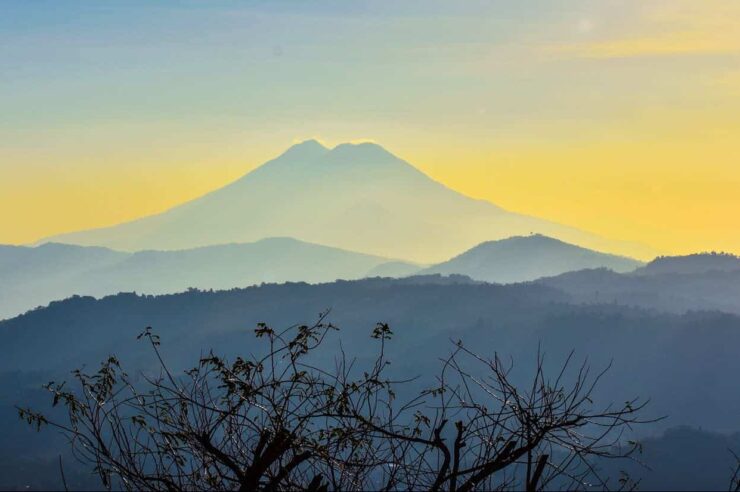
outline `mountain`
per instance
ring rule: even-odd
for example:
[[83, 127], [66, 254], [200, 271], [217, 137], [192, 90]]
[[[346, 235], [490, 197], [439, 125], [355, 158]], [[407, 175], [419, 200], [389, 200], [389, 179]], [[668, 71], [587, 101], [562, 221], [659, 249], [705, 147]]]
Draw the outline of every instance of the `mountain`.
[[185, 249], [217, 244], [251, 242], [267, 237], [288, 237], [391, 258], [401, 258], [429, 264], [444, 260], [483, 241], [537, 232], [587, 247], [639, 257], [654, 257], [654, 252], [640, 245], [612, 241], [569, 227], [507, 211], [488, 202], [469, 198], [442, 185], [376, 144], [341, 144], [330, 150], [313, 140], [290, 147], [286, 152], [225, 187], [156, 215], [110, 227], [55, 236], [51, 241], [73, 244], [103, 246], [123, 251]]
[[643, 264], [630, 258], [601, 253], [580, 247], [538, 234], [533, 235], [514, 237], [497, 241], [485, 242], [445, 262], [420, 271], [421, 274], [439, 273], [444, 274], [463, 274], [477, 280], [501, 283], [521, 282], [581, 269], [603, 267], [619, 272], [631, 271]]
[[288, 238], [272, 238], [251, 243], [222, 245], [175, 251], [147, 251], [128, 253], [97, 247], [85, 247], [50, 243], [35, 247], [0, 247], [0, 318], [12, 316], [48, 302], [76, 294], [97, 296], [132, 291], [153, 294], [179, 292], [191, 287], [205, 289], [226, 289], [267, 282], [301, 281], [316, 282], [360, 278], [377, 269], [392, 277], [394, 271], [412, 271], [415, 267], [399, 262], [391, 262], [387, 259], [299, 241]]
[[679, 274], [705, 273], [713, 271], [722, 272], [730, 272], [740, 270], [740, 257], [731, 254], [723, 253], [701, 253], [683, 256], [662, 256], [655, 259], [633, 273], [640, 275], [668, 274], [672, 273]]

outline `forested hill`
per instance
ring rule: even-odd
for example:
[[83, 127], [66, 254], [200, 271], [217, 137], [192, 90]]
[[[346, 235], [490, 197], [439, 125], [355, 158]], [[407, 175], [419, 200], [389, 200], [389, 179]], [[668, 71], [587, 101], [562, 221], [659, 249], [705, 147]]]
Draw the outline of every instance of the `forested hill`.
[[683, 256], [662, 256], [655, 259], [636, 271], [635, 274], [642, 275], [667, 274], [675, 273], [680, 274], [701, 273], [722, 271], [726, 272], [735, 271], [740, 271], [740, 257], [732, 254], [711, 252], [713, 253], [700, 253]]
[[585, 303], [614, 303], [624, 305], [637, 306], [667, 312], [683, 313], [692, 310], [715, 310], [731, 313], [740, 314], [740, 270], [719, 270], [697, 271], [689, 273], [674, 273], [670, 272], [621, 274], [601, 268], [564, 273], [561, 275], [537, 280], [536, 283], [556, 288], [570, 295], [572, 302]]
[[[740, 344], [740, 317], [716, 312], [697, 312], [681, 315], [661, 313], [612, 304], [583, 306], [568, 305], [568, 296], [548, 286], [527, 284], [505, 286], [475, 283], [465, 279], [423, 278], [399, 280], [377, 279], [312, 285], [300, 283], [271, 285], [217, 292], [191, 291], [175, 295], [151, 296], [120, 294], [99, 300], [75, 297], [0, 323], [0, 371], [32, 370], [67, 375], [68, 371], [83, 364], [94, 364], [111, 354], [117, 354], [129, 371], [147, 367], [151, 360], [147, 347], [134, 339], [148, 325], [161, 335], [164, 355], [175, 369], [191, 366], [207, 350], [230, 356], [254, 349], [251, 331], [258, 322], [265, 322], [276, 328], [315, 321], [320, 311], [332, 308], [329, 320], [338, 325], [345, 352], [361, 357], [370, 353], [369, 335], [376, 322], [389, 322], [395, 334], [389, 348], [394, 370], [407, 376], [433, 373], [439, 358], [449, 352], [452, 341], [459, 339], [481, 353], [511, 355], [523, 372], [529, 368], [539, 343], [554, 365], [573, 350], [599, 368], [613, 361], [613, 368], [600, 387], [600, 396], [618, 402], [636, 394], [653, 399], [652, 411], [672, 416], [665, 425], [692, 424], [720, 430], [733, 430], [740, 407], [736, 376], [740, 371], [737, 349]], [[337, 347], [328, 344], [324, 356], [334, 358]]]

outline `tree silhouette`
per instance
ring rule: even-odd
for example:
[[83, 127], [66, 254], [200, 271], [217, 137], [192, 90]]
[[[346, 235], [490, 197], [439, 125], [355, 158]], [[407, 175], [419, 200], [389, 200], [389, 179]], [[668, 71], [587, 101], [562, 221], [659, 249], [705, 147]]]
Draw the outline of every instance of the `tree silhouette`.
[[335, 329], [322, 315], [316, 324], [292, 327], [279, 333], [261, 323], [254, 332], [265, 354], [227, 361], [213, 354], [203, 357], [195, 368], [175, 375], [162, 360], [159, 337], [149, 328], [139, 336], [149, 342], [161, 365], [158, 375], [136, 380], [125, 373], [116, 357], [109, 357], [96, 373], [73, 372], [77, 390], [69, 390], [65, 384], [49, 383], [53, 406], [64, 406], [66, 418], [59, 422], [31, 409], [18, 409], [21, 417], [39, 428], [48, 425], [65, 433], [78, 460], [91, 466], [107, 488], [132, 490], [441, 490], [454, 491], [523, 489], [536, 491], [556, 484], [572, 489], [592, 487], [623, 488], [632, 485], [625, 477], [613, 484], [593, 465], [596, 458], [628, 458], [639, 447], [635, 442], [622, 443], [623, 432], [633, 424], [648, 422], [638, 416], [645, 404], [634, 400], [616, 407], [596, 408], [591, 396], [605, 370], [592, 376], [586, 363], [574, 365], [572, 353], [552, 378], [545, 374], [543, 354], [538, 352], [534, 376], [526, 387], [516, 387], [509, 378], [513, 364], [506, 364], [496, 355], [486, 359], [455, 341], [432, 386], [407, 399], [397, 396], [412, 392], [413, 381], [388, 378], [386, 346], [393, 334], [388, 324], [378, 324], [370, 335], [378, 350], [372, 363], [362, 369], [340, 349], [329, 368], [316, 362], [315, 351]]

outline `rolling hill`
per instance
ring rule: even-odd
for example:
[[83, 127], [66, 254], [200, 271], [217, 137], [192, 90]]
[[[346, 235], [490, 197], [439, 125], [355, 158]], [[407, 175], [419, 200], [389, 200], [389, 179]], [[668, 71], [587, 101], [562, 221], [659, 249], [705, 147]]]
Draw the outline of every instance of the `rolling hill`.
[[430, 264], [441, 261], [484, 241], [537, 232], [586, 247], [638, 257], [652, 257], [656, 254], [645, 246], [609, 240], [569, 227], [507, 211], [489, 202], [473, 199], [447, 188], [376, 144], [341, 144], [330, 150], [315, 141], [307, 141], [289, 148], [286, 152], [225, 187], [156, 215], [109, 227], [60, 235], [47, 240], [72, 244], [102, 246], [125, 251], [186, 249], [218, 244], [250, 242], [269, 237], [288, 237], [370, 254]]
[[354, 279], [363, 277], [379, 268], [387, 275], [395, 271], [413, 271], [417, 267], [403, 262], [391, 262], [387, 259], [299, 241], [288, 238], [272, 238], [251, 243], [222, 245], [175, 251], [143, 251], [135, 253], [120, 252], [98, 247], [84, 247], [50, 243], [35, 247], [0, 246], [0, 318], [13, 316], [40, 305], [76, 294], [97, 296], [133, 291], [153, 294], [178, 292], [189, 288], [214, 289], [228, 289], [266, 282], [302, 281], [309, 282], [324, 282], [339, 279]]
[[500, 283], [520, 282], [582, 269], [603, 267], [619, 272], [631, 271], [643, 264], [638, 261], [624, 257], [601, 253], [563, 242], [546, 236], [536, 234], [528, 236], [513, 237], [497, 241], [487, 241], [443, 263], [421, 270], [420, 274], [462, 274], [477, 280]]

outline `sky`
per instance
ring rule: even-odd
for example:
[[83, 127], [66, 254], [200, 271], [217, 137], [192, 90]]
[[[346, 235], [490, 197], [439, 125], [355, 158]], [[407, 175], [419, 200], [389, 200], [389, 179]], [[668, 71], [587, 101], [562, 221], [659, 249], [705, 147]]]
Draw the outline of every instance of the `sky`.
[[641, 242], [667, 254], [712, 250], [740, 253], [740, 4], [737, 0], [529, 1], [318, 1], [314, 2], [154, 1], [132, 0], [124, 2], [3, 0], [0, 4], [0, 243], [23, 244], [58, 233], [109, 225], [156, 213], [230, 182], [299, 141], [314, 137], [331, 146], [346, 141], [374, 141], [455, 190], [511, 210], [550, 219], [611, 238]]

